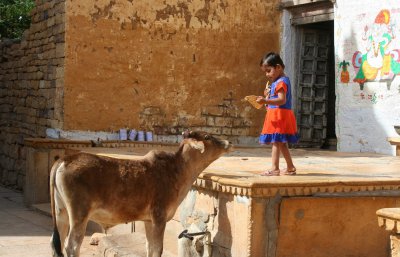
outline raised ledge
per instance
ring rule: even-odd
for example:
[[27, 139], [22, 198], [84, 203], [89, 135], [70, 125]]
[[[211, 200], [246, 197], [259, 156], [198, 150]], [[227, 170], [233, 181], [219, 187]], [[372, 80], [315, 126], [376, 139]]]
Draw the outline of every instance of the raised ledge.
[[309, 196], [319, 194], [351, 193], [370, 192], [387, 190], [391, 191], [396, 190], [400, 190], [400, 185], [395, 185], [391, 184], [385, 185], [343, 185], [340, 183], [333, 185], [311, 185], [313, 184], [296, 186], [274, 185], [273, 186], [266, 184], [264, 188], [257, 184], [257, 187], [232, 185], [221, 184], [215, 181], [201, 178], [196, 178], [198, 179], [194, 182], [194, 186], [199, 188], [231, 194], [252, 197], [270, 197], [278, 194], [282, 196]]
[[99, 147], [107, 147], [111, 148], [126, 147], [130, 147], [141, 148], [157, 146], [171, 146], [176, 147], [179, 145], [175, 143], [153, 142], [127, 141], [117, 140], [106, 140], [97, 142], [89, 140], [74, 140], [60, 139], [38, 138], [26, 138], [24, 141], [25, 146], [37, 148], [50, 149], [63, 149], [76, 148]]
[[376, 213], [378, 217], [378, 222], [379, 226], [385, 229], [385, 230], [390, 231], [393, 233], [398, 234], [400, 230], [400, 208], [382, 208], [384, 209], [379, 209]]

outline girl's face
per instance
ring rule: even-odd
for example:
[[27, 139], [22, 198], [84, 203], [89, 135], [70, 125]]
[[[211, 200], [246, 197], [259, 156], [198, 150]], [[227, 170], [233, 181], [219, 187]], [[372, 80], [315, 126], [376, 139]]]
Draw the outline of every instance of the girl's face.
[[264, 65], [262, 66], [262, 70], [264, 71], [266, 76], [270, 82], [273, 82], [281, 76], [282, 76], [283, 72], [283, 68], [282, 66], [278, 64], [278, 65], [274, 67], [272, 66]]

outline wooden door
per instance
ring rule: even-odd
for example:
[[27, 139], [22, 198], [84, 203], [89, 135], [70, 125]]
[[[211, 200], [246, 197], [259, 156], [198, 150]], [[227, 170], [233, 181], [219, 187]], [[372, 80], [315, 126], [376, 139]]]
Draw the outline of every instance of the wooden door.
[[300, 141], [300, 145], [305, 146], [322, 146], [325, 142], [327, 127], [327, 120], [329, 84], [329, 56], [332, 42], [330, 34], [330, 31], [326, 31], [317, 29], [305, 29], [302, 33], [300, 61], [300, 68], [298, 71], [298, 118], [297, 116], [299, 132], [301, 137]]

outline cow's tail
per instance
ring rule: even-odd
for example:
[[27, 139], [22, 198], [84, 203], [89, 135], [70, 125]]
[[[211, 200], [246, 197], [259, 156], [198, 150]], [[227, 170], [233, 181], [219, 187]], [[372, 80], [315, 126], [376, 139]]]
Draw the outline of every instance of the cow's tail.
[[56, 257], [62, 257], [64, 256], [62, 252], [60, 235], [57, 226], [56, 218], [55, 205], [55, 188], [56, 184], [55, 180], [57, 171], [62, 162], [61, 160], [57, 160], [52, 167], [50, 175], [50, 188], [51, 208], [53, 224], [53, 234], [51, 240], [51, 244], [53, 251], [53, 256]]

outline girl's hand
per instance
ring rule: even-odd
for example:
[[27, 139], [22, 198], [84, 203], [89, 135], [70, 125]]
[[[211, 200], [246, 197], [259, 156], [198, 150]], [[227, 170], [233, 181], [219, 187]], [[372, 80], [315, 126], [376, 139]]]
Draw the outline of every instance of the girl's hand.
[[266, 99], [264, 97], [260, 96], [258, 96], [256, 100], [257, 103], [266, 103]]

